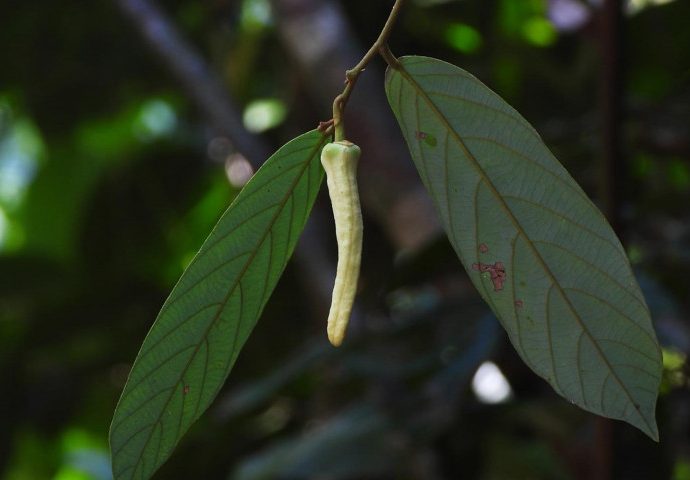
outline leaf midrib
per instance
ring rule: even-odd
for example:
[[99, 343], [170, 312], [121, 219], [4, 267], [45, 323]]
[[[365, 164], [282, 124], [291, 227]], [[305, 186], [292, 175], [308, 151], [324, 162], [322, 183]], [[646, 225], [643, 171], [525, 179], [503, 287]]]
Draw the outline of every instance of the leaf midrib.
[[587, 327], [551, 270], [537, 249], [492, 182], [476, 158], [468, 148], [441, 111], [405, 68], [401, 61], [396, 69], [410, 84], [414, 89], [419, 97], [423, 98], [429, 107], [436, 115], [463, 151], [465, 155], [497, 199], [499, 204], [506, 214], [518, 232], [526, 239], [529, 247], [550, 279], [558, 290], [568, 307], [572, 312], [580, 327], [586, 335], [621, 388], [625, 393], [636, 412], [648, 428], [650, 433], [655, 432], [645, 417], [640, 411], [629, 390], [616, 373], [597, 341]]
[[[139, 453], [135, 463], [125, 468], [122, 473], [134, 467], [134, 473], [141, 464], [144, 452], [157, 426], [160, 422], [164, 411], [171, 399], [178, 386], [198, 352], [201, 345], [208, 340], [208, 334], [218, 320], [228, 301], [237, 287], [258, 253], [259, 249], [258, 246], [250, 255], [235, 280], [231, 285], [228, 292], [220, 303], [216, 313], [201, 337], [203, 340], [195, 345], [194, 349], [188, 361], [174, 385], [171, 389], [171, 393], [161, 409], [156, 419], [151, 425], [152, 427], [144, 446]], [[303, 167], [291, 185], [283, 199], [278, 203], [276, 213], [271, 219], [266, 230], [257, 245], [262, 245], [271, 231], [272, 227], [284, 208], [299, 182], [303, 177], [305, 172], [311, 165], [313, 158], [328, 138], [323, 135], [319, 142], [312, 150], [309, 155], [309, 160], [305, 162]], [[131, 439], [130, 437], [118, 450], [118, 454]], [[201, 396], [204, 392], [200, 392], [199, 403], [201, 400]], [[240, 325], [237, 328], [239, 331]]]

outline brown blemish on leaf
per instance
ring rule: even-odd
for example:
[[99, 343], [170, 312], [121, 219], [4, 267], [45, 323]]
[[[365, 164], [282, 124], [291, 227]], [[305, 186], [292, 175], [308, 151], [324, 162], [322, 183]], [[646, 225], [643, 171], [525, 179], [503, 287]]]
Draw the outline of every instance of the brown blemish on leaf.
[[189, 385], [185, 385], [183, 388], [183, 394], [185, 395], [189, 393], [190, 389]]
[[522, 308], [524, 304], [522, 300], [516, 300], [514, 303], [517, 308]]
[[484, 243], [483, 243], [479, 245], [479, 251], [482, 253], [486, 253], [489, 251], [488, 246]]
[[415, 136], [418, 140], [422, 141], [431, 147], [435, 147], [437, 145], [437, 141], [435, 137], [432, 135], [425, 132], [419, 131], [415, 131]]
[[475, 263], [472, 265], [472, 269], [481, 273], [485, 272], [489, 272], [495, 291], [499, 291], [503, 289], [504, 281], [505, 283], [506, 275], [505, 268], [502, 262], [496, 262], [492, 265], [483, 263]]

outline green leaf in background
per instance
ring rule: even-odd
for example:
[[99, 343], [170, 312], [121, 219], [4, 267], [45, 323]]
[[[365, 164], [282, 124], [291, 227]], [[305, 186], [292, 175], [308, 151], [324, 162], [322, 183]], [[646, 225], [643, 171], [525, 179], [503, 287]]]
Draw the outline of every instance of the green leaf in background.
[[328, 139], [315, 130], [292, 140], [275, 153], [248, 183], [219, 221], [169, 296], [141, 348], [115, 412], [110, 433], [114, 479], [149, 478], [170, 455], [177, 442], [190, 426], [208, 407], [221, 387], [285, 267], [310, 212], [322, 179], [319, 152]]
[[547, 148], [535, 130], [510, 106], [473, 76], [459, 68], [436, 59], [414, 56], [401, 58], [398, 70], [389, 68], [386, 78], [387, 95], [426, 188], [430, 192], [449, 238], [476, 287], [502, 323], [519, 354], [534, 371], [548, 381], [561, 396], [591, 412], [627, 421], [658, 441], [655, 407], [661, 375], [661, 355], [649, 313], [622, 246], [603, 216]]

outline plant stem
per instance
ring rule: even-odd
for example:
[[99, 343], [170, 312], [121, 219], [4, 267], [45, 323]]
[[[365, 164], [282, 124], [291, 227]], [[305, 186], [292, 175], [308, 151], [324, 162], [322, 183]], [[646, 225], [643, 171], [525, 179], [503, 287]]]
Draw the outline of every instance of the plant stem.
[[390, 63], [389, 55], [394, 59], [387, 46], [387, 41], [391, 33], [405, 0], [395, 0], [389, 16], [378, 37], [356, 66], [346, 72], [345, 87], [342, 93], [335, 98], [333, 104], [333, 117], [334, 141], [345, 140], [343, 114], [348, 100], [359, 76], [375, 56], [379, 53]]

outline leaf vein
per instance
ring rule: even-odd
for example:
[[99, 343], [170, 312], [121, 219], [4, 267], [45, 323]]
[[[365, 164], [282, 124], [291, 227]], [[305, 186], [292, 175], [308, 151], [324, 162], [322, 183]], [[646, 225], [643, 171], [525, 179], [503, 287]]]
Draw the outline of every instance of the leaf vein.
[[563, 219], [593, 236], [594, 236], [610, 245], [623, 257], [621, 246], [616, 244], [609, 239], [580, 223], [562, 213], [547, 206], [529, 199], [515, 195], [503, 194], [503, 198], [512, 199], [526, 203], [550, 213]]
[[651, 341], [653, 345], [656, 345], [656, 341], [649, 332], [627, 315], [608, 301], [596, 295], [581, 289], [576, 288], [572, 287], [564, 287], [564, 290], [568, 291], [572, 291], [578, 293], [588, 296], [606, 305], [631, 324], [635, 326], [641, 332]]
[[526, 162], [551, 176], [585, 202], [586, 205], [591, 208], [591, 202], [580, 189], [559, 175], [542, 164], [529, 157], [523, 153], [498, 141], [488, 137], [476, 136], [463, 136], [463, 141], [471, 140], [475, 140], [488, 142], [507, 151]]
[[561, 251], [580, 261], [590, 268], [598, 272], [607, 278], [612, 283], [618, 286], [626, 295], [635, 300], [635, 302], [645, 310], [647, 310], [646, 305], [644, 305], [638, 297], [629, 292], [625, 285], [624, 285], [609, 273], [596, 265], [590, 261], [575, 253], [566, 247], [550, 241], [544, 240], [533, 240], [533, 243], [548, 246], [559, 249]]

